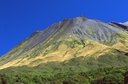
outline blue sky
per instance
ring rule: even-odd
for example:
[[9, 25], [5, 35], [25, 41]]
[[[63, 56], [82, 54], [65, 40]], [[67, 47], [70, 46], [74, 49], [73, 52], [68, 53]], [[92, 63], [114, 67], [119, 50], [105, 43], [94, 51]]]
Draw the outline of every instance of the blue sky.
[[26, 38], [31, 35], [34, 31], [38, 30], [42, 30], [46, 28], [52, 24], [56, 22], [61, 21], [65, 18], [73, 18], [82, 15], [86, 16], [88, 18], [101, 20], [105, 22], [112, 22], [110, 21], [123, 22], [128, 21], [128, 0], [0, 0], [0, 56], [4, 54], [10, 50], [19, 43]]

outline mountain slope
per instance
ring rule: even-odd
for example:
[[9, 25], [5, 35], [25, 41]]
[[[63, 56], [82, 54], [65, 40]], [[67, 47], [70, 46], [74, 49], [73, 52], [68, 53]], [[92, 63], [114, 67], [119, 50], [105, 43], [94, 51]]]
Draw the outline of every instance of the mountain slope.
[[[125, 62], [128, 58], [127, 54], [128, 52], [128, 37], [127, 26], [125, 25], [121, 26], [117, 24], [111, 23], [112, 24], [107, 24], [103, 22], [96, 20], [88, 19], [82, 16], [76, 18], [70, 19], [66, 19], [61, 22], [53, 24], [53, 25], [42, 31], [38, 31], [34, 32], [31, 36], [22, 42], [6, 54], [4, 56], [0, 57], [0, 69], [3, 69], [8, 67], [17, 66], [21, 66], [26, 65], [30, 67], [35, 67], [43, 63], [56, 62], [62, 63], [66, 63], [75, 58], [76, 59], [80, 57], [84, 57], [85, 60], [91, 57], [98, 60], [101, 57], [109, 57], [108, 54], [114, 56], [116, 60], [119, 55], [120, 57], [119, 52], [123, 55], [122, 57], [126, 59]], [[123, 59], [122, 61], [121, 59], [122, 65], [126, 65]], [[102, 61], [97, 61], [98, 64], [102, 63], [100, 62]], [[106, 63], [106, 65], [110, 65], [111, 64]], [[112, 63], [112, 66], [116, 64]]]

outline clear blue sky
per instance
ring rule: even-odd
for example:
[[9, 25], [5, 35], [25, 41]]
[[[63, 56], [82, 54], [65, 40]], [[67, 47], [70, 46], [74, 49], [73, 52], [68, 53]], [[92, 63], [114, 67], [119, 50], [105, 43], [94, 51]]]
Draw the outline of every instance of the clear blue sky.
[[105, 22], [115, 21], [120, 22], [124, 22], [128, 20], [128, 0], [0, 0], [0, 56], [6, 53], [7, 52], [23, 40], [29, 36], [35, 31], [38, 30], [42, 30], [54, 23], [60, 21], [61, 21], [65, 18], [73, 18], [78, 16], [83, 15], [89, 18], [93, 19], [97, 19], [101, 20]]

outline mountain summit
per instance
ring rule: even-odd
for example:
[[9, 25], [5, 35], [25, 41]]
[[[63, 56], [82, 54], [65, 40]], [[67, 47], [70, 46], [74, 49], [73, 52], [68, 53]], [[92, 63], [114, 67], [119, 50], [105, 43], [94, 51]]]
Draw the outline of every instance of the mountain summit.
[[[76, 63], [77, 64], [86, 63], [82, 65], [84, 66], [88, 66], [85, 68], [93, 68], [95, 65], [95, 68], [101, 67], [118, 66], [123, 66], [127, 65], [128, 57], [128, 26], [114, 22], [107, 24], [103, 22], [98, 20], [94, 20], [86, 18], [83, 16], [79, 17], [78, 17], [71, 19], [65, 19], [61, 22], [55, 23], [44, 30], [35, 32], [28, 38], [19, 44], [6, 54], [1, 57], [0, 58], [0, 69], [2, 69], [10, 67], [17, 67], [21, 66], [36, 67], [42, 64], [47, 64], [51, 62], [55, 62], [60, 63], [67, 64], [74, 59], [79, 59], [79, 61], [75, 62], [73, 60], [74, 67]], [[88, 64], [92, 62], [92, 65]], [[87, 61], [85, 63], [84, 59], [85, 60]]]

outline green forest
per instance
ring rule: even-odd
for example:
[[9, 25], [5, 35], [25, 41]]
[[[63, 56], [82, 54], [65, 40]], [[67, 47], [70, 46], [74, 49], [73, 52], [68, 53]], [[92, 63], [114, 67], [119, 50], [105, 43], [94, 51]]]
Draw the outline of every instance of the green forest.
[[94, 70], [91, 70], [87, 72], [78, 72], [80, 73], [74, 72], [61, 73], [45, 75], [39, 71], [37, 70], [33, 72], [11, 72], [13, 71], [6, 73], [4, 72], [6, 71], [1, 71], [0, 74], [0, 84], [124, 84], [124, 79], [125, 79], [123, 75], [128, 71], [128, 67], [126, 66], [124, 67], [120, 67], [112, 68], [114, 67], [108, 68], [102, 68]]

